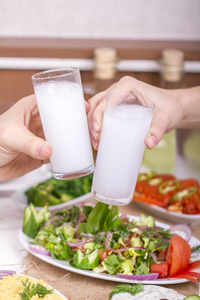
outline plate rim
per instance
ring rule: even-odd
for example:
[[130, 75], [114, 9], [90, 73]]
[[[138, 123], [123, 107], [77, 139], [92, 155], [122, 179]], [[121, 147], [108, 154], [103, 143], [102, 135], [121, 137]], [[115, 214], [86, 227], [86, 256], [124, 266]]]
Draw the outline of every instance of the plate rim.
[[[66, 201], [66, 202], [54, 205], [48, 205], [49, 211], [53, 211], [60, 210], [64, 208], [69, 207], [75, 204], [89, 200], [92, 198], [92, 192], [89, 192], [73, 199]], [[27, 207], [31, 207], [23, 201], [26, 197], [26, 201], [27, 199], [26, 195], [23, 193], [28, 189], [26, 188], [22, 188], [24, 189], [20, 189], [12, 194], [12, 199], [20, 209], [24, 210], [26, 206]], [[35, 206], [36, 210], [40, 210], [45, 206], [38, 207], [40, 206]], [[20, 198], [20, 201], [18, 201], [18, 198]]]
[[[137, 203], [135, 204], [147, 210], [150, 209], [153, 211], [161, 213], [167, 217], [169, 217], [169, 216], [174, 218], [178, 218], [180, 220], [186, 220], [185, 223], [187, 222], [191, 222], [191, 224], [195, 223], [196, 224], [200, 223], [200, 214], [187, 214], [179, 213], [168, 211], [165, 209], [154, 204], [150, 204], [137, 200], [132, 201], [132, 203]], [[177, 224], [176, 219], [174, 219], [174, 220]]]

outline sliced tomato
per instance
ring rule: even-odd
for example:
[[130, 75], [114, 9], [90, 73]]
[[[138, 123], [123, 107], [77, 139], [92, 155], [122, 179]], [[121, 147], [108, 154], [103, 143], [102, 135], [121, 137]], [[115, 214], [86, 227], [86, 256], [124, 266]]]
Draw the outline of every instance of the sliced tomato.
[[197, 279], [194, 278], [191, 274], [187, 273], [188, 274], [182, 273], [184, 274], [180, 273], [182, 274], [176, 274], [171, 277], [176, 278], [180, 278], [185, 279], [191, 281], [195, 283], [198, 283]]
[[190, 271], [195, 269], [200, 266], [200, 260], [195, 261], [190, 263], [189, 264], [186, 269], [186, 271]]
[[168, 267], [169, 267], [167, 262], [162, 262], [164, 263], [155, 264], [151, 264], [150, 268], [150, 272], [153, 273], [159, 273], [159, 277], [158, 275], [159, 278], [164, 278], [168, 277]]
[[187, 241], [185, 240], [181, 237], [177, 235], [173, 235], [170, 241], [170, 245], [169, 245], [167, 253], [166, 260], [169, 265], [169, 275], [172, 276], [177, 273], [182, 271], [186, 269], [186, 268], [189, 264], [190, 259], [191, 255], [191, 249]]
[[160, 250], [159, 251], [158, 256], [158, 260], [161, 261], [165, 261], [166, 260], [167, 250], [169, 249], [162, 249]]
[[100, 249], [98, 250], [100, 262], [103, 262], [105, 259], [106, 258], [109, 256], [109, 251], [102, 249]]

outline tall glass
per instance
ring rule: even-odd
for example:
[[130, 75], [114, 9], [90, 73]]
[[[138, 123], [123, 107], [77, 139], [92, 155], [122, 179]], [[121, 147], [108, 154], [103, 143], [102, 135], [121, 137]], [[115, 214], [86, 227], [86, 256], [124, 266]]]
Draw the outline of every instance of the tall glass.
[[145, 147], [144, 139], [149, 129], [152, 118], [154, 106], [153, 102], [143, 98], [143, 97], [132, 92], [130, 93], [110, 93], [107, 98], [107, 105], [104, 114], [103, 122], [94, 175], [92, 189], [93, 196], [98, 200], [105, 203], [115, 205], [125, 205], [131, 203]]
[[80, 177], [93, 172], [94, 168], [92, 151], [89, 134], [83, 94], [80, 74], [79, 69], [75, 68], [66, 68], [68, 69], [51, 70], [38, 73], [32, 76], [32, 80], [40, 115], [45, 136], [47, 142], [51, 144], [53, 148], [53, 153], [50, 159], [53, 175], [57, 179], [66, 179]]

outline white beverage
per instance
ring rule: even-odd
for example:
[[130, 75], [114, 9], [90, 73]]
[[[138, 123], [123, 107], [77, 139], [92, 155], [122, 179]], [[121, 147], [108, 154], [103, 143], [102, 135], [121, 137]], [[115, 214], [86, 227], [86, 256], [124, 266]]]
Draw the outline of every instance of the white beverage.
[[150, 126], [153, 110], [143, 106], [126, 104], [115, 107], [107, 107], [104, 116], [102, 129], [98, 151], [92, 189], [95, 197], [100, 201], [115, 205], [123, 205], [129, 203], [132, 199], [135, 186], [145, 147], [144, 140]]
[[43, 83], [35, 87], [35, 92], [46, 140], [53, 146], [53, 153], [50, 159], [53, 173], [64, 174], [69, 178], [77, 177], [83, 172], [82, 176], [87, 168], [91, 168], [93, 172], [93, 158], [89, 134], [82, 88], [80, 84], [72, 82], [53, 82], [49, 82]]

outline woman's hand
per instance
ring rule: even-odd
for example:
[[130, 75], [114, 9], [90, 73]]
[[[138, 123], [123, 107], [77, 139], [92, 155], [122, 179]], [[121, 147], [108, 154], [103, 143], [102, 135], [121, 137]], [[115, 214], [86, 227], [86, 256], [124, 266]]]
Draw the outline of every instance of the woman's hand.
[[106, 99], [109, 93], [114, 92], [134, 92], [142, 94], [146, 98], [154, 102], [155, 106], [152, 122], [148, 133], [145, 139], [146, 146], [150, 149], [154, 148], [158, 143], [164, 134], [168, 132], [177, 127], [184, 115], [183, 112], [182, 106], [174, 90], [166, 90], [158, 88], [137, 80], [134, 78], [127, 76], [121, 79], [106, 90], [97, 94], [91, 98], [88, 102], [90, 106], [90, 109], [88, 113], [88, 123], [93, 147], [97, 150], [99, 142], [101, 130], [102, 126], [103, 116], [106, 106]]

